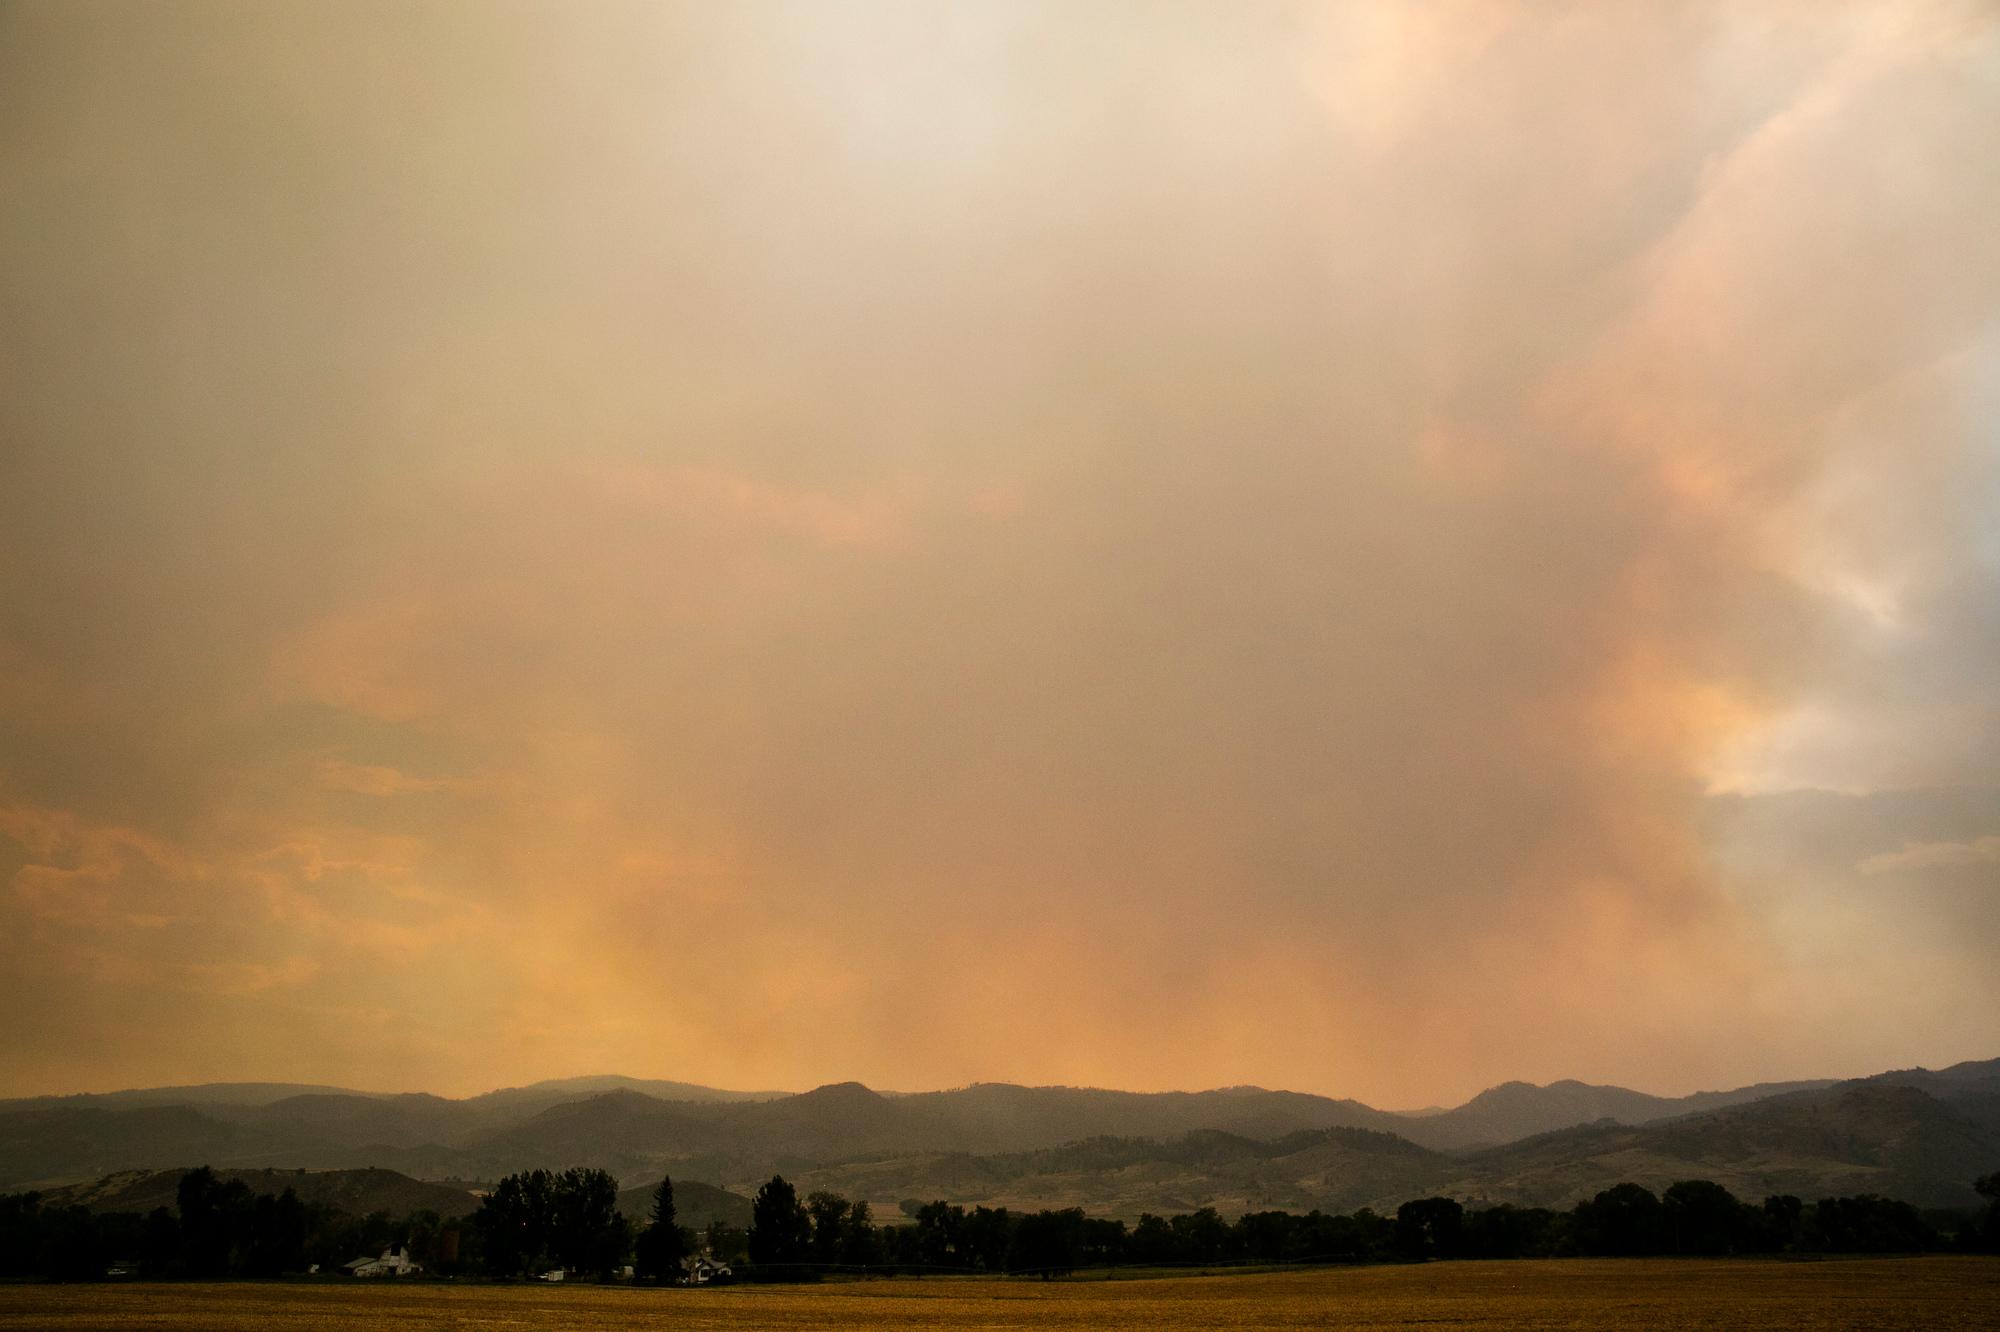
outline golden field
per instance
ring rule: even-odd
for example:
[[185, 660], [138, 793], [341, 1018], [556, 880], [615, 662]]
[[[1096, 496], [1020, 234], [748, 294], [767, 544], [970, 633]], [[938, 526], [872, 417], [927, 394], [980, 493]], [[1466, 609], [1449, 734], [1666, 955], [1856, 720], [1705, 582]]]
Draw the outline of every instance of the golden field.
[[284, 1330], [335, 1332], [383, 1327], [418, 1329], [809, 1328], [829, 1327], [988, 1328], [1338, 1327], [1575, 1328], [1991, 1328], [2000, 1325], [2000, 1259], [1943, 1257], [1813, 1262], [1636, 1260], [1523, 1261], [1056, 1282], [972, 1279], [855, 1281], [803, 1287], [742, 1286], [703, 1290], [426, 1284], [146, 1284], [0, 1287], [0, 1328]]

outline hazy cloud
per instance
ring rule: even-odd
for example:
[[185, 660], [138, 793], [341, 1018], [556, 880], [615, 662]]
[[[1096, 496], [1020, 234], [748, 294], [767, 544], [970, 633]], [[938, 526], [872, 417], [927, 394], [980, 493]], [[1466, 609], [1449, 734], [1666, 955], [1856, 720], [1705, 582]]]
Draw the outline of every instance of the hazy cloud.
[[[23, 1092], [200, 1076], [283, 1077], [455, 1090], [602, 1068], [743, 1085], [936, 1085], [989, 1077], [1155, 1086], [1262, 1082], [1419, 1105], [1509, 1077], [1617, 1079], [1661, 1090], [1986, 1055], [2000, 1030], [1989, 939], [1957, 928], [1962, 902], [1851, 897], [1857, 863], [1992, 840], [1977, 820], [1933, 834], [1912, 805], [1839, 857], [1776, 859], [1768, 829], [1805, 815], [1771, 791], [1897, 792], [1991, 784], [2000, 624], [1999, 24], [1990, 5], [667, 5], [8, 7], [0, 50], [0, 234], [9, 258], [1, 376], [0, 794], [11, 807], [0, 994], [16, 1010], [5, 1075]], [[102, 1037], [173, 1016], [186, 1044]]]
[[1863, 875], [1878, 875], [1914, 870], [2000, 864], [2000, 836], [1990, 836], [1967, 842], [1940, 842], [1907, 844], [1899, 851], [1868, 857], [1856, 866]]

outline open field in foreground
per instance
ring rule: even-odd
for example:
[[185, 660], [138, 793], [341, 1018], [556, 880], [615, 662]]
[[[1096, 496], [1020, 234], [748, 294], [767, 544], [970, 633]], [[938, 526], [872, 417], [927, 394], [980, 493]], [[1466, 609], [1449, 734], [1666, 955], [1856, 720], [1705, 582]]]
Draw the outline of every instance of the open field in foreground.
[[329, 1332], [386, 1327], [422, 1329], [566, 1329], [771, 1327], [1384, 1328], [1442, 1324], [1456, 1328], [1992, 1328], [2000, 1318], [2000, 1259], [1916, 1258], [1825, 1262], [1612, 1260], [1444, 1264], [1110, 1281], [882, 1280], [800, 1287], [737, 1287], [712, 1290], [393, 1284], [196, 1284], [0, 1287], [0, 1329], [296, 1329]]

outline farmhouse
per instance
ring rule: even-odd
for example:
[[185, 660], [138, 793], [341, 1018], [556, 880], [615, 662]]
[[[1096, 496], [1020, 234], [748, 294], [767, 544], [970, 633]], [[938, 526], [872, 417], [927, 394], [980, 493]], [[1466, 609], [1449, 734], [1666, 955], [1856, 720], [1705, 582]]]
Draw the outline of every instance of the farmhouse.
[[400, 1246], [392, 1249], [385, 1249], [379, 1257], [359, 1257], [343, 1265], [343, 1270], [355, 1277], [379, 1277], [400, 1276], [420, 1273], [423, 1268], [410, 1259], [406, 1248]]
[[726, 1264], [716, 1262], [704, 1255], [696, 1255], [683, 1260], [683, 1282], [691, 1285], [728, 1283], [734, 1279], [733, 1270]]

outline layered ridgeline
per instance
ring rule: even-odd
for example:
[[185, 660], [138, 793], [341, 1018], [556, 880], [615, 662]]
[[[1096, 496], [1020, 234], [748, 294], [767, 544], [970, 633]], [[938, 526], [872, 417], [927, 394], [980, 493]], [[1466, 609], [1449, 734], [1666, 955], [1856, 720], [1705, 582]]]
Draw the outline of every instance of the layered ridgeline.
[[[1877, 1193], [1921, 1204], [1969, 1205], [1972, 1179], [2000, 1168], [2000, 1060], [1841, 1082], [1772, 1084], [1674, 1099], [1579, 1083], [1503, 1084], [1452, 1110], [1391, 1113], [1348, 1100], [1253, 1088], [1159, 1094], [987, 1084], [933, 1093], [884, 1094], [850, 1082], [799, 1094], [745, 1093], [612, 1077], [544, 1083], [461, 1100], [245, 1083], [0, 1103], [0, 1190], [87, 1184], [99, 1193], [137, 1181], [200, 1162], [234, 1172], [375, 1171], [353, 1187], [396, 1188], [381, 1177], [437, 1182], [462, 1200], [477, 1183], [523, 1169], [585, 1165], [607, 1169], [636, 1190], [666, 1174], [719, 1186], [703, 1207], [726, 1220], [771, 1173], [873, 1203], [885, 1217], [911, 1199], [1030, 1208], [1079, 1206], [1110, 1217], [1183, 1211], [1384, 1207], [1436, 1192], [1474, 1201], [1564, 1206], [1624, 1179], [1659, 1189], [1684, 1178], [1712, 1178], [1742, 1197]], [[437, 1194], [423, 1205], [444, 1214], [453, 1209]]]

